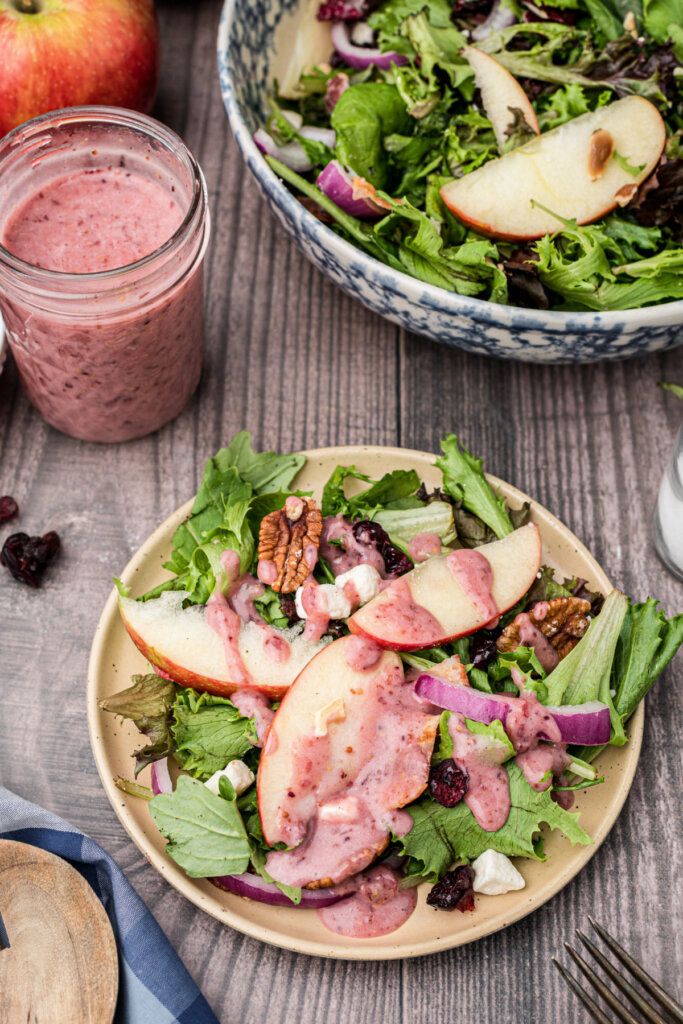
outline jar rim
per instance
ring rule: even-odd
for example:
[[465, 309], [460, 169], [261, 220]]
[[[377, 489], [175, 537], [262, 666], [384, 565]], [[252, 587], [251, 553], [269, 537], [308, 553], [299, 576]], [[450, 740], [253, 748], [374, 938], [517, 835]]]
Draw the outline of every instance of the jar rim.
[[63, 108], [48, 112], [19, 125], [0, 140], [0, 162], [4, 151], [25, 144], [47, 125], [59, 127], [70, 124], [78, 125], [87, 123], [114, 124], [142, 131], [162, 144], [175, 155], [184, 159], [187, 163], [193, 182], [191, 202], [183, 219], [172, 235], [150, 253], [132, 263], [96, 272], [68, 272], [39, 267], [15, 255], [3, 245], [0, 237], [0, 265], [25, 278], [30, 277], [34, 283], [42, 282], [46, 286], [80, 282], [109, 284], [115, 289], [124, 277], [153, 265], [186, 237], [200, 211], [208, 208], [206, 183], [199, 163], [178, 134], [158, 120], [142, 113], [124, 108], [100, 105], [86, 105]]

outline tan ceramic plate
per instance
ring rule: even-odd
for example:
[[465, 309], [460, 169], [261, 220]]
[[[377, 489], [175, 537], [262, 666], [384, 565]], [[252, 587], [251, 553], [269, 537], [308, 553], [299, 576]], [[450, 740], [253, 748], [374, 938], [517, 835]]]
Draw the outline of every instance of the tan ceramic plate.
[[[427, 887], [422, 887], [416, 911], [400, 929], [386, 937], [364, 940], [339, 937], [325, 929], [313, 910], [274, 908], [217, 890], [209, 881], [188, 878], [164, 852], [165, 842], [151, 821], [145, 801], [120, 792], [112, 783], [115, 776], [133, 777], [132, 752], [139, 743], [139, 735], [133, 726], [99, 710], [98, 701], [126, 687], [133, 673], [145, 671], [145, 661], [129, 639], [117, 611], [116, 594], [112, 590], [95, 633], [89, 666], [88, 712], [91, 741], [97, 766], [108, 796], [126, 831], [155, 868], [189, 900], [221, 921], [250, 936], [295, 951], [333, 958], [375, 960], [418, 956], [458, 946], [497, 931], [536, 909], [566, 885], [588, 861], [614, 824], [628, 793], [638, 761], [644, 719], [642, 704], [629, 724], [630, 743], [622, 748], [610, 748], [600, 757], [599, 766], [607, 782], [578, 794], [576, 806], [582, 813], [581, 823], [595, 841], [590, 847], [574, 847], [556, 831], [546, 837], [547, 862], [539, 863], [523, 859], [516, 862], [526, 881], [525, 890], [494, 897], [478, 896], [473, 913], [447, 913], [429, 908], [425, 902]], [[440, 484], [441, 476], [431, 454], [392, 448], [341, 447], [309, 451], [307, 463], [296, 480], [297, 486], [320, 496], [322, 486], [337, 464], [352, 464], [373, 477], [395, 468], [415, 468], [429, 486]], [[540, 528], [544, 547], [543, 559], [564, 574], [585, 577], [590, 585], [605, 593], [611, 588], [607, 577], [587, 550], [560, 521], [532, 501], [532, 518]], [[161, 567], [170, 554], [172, 534], [191, 508], [189, 502], [160, 526], [142, 546], [121, 575], [136, 595], [156, 585], [166, 575]], [[529, 497], [495, 478], [490, 480], [515, 507]], [[148, 768], [138, 780], [149, 785]]]

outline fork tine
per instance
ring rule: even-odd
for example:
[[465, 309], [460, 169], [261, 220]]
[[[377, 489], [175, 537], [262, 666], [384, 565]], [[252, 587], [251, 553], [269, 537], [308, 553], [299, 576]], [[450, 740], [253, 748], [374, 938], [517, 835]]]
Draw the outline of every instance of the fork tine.
[[602, 953], [578, 928], [576, 933], [580, 940], [623, 994], [631, 1001], [651, 1024], [666, 1024], [666, 1022], [657, 1011], [652, 1008], [625, 978], [624, 979]]
[[613, 953], [636, 978], [654, 999], [671, 1015], [678, 1024], [683, 1024], [683, 1007], [664, 991], [660, 985], [638, 964], [608, 932], [589, 915], [587, 915], [593, 928]]
[[593, 986], [602, 998], [606, 1001], [623, 1024], [641, 1024], [618, 999], [586, 962], [569, 944], [565, 942], [565, 947], [579, 969]]
[[552, 957], [552, 961], [570, 987], [586, 1008], [593, 1020], [600, 1024], [612, 1024], [612, 1023], [590, 996], [582, 988], [571, 974], [556, 958]]

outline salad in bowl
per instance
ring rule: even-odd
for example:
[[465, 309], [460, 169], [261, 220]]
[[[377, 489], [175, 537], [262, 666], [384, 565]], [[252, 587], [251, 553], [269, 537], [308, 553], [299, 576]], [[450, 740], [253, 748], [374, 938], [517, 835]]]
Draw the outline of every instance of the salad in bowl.
[[363, 252], [417, 280], [463, 296], [543, 310], [604, 312], [635, 309], [683, 298], [683, 175], [681, 101], [683, 94], [683, 4], [679, 1], [569, 0], [551, 6], [530, 0], [382, 0], [311, 0], [299, 22], [297, 40], [269, 99], [272, 114], [253, 136], [268, 163], [308, 209]]
[[442, 443], [438, 486], [426, 485], [414, 469], [392, 468], [375, 480], [351, 465], [338, 465], [316, 495], [295, 488], [305, 455], [255, 454], [245, 431], [209, 460], [191, 511], [175, 532], [165, 580], [140, 594], [119, 582], [118, 608], [131, 640], [150, 664], [127, 688], [100, 700], [102, 710], [130, 720], [146, 738], [135, 754], [135, 774], [150, 766], [151, 789], [119, 777], [118, 788], [149, 801], [150, 819], [167, 841], [166, 852], [189, 876], [261, 903], [292, 909], [314, 908], [326, 930], [363, 940], [394, 933], [415, 911], [420, 886], [429, 906], [477, 918], [479, 899], [524, 888], [523, 859], [544, 860], [543, 837], [555, 829], [576, 845], [592, 843], [572, 806], [575, 794], [603, 783], [601, 751], [627, 743], [626, 722], [683, 641], [683, 615], [668, 619], [652, 599], [636, 604], [615, 589], [600, 595], [578, 578], [558, 578], [545, 561], [544, 540], [526, 505], [513, 507], [492, 487], [477, 460], [450, 434]]

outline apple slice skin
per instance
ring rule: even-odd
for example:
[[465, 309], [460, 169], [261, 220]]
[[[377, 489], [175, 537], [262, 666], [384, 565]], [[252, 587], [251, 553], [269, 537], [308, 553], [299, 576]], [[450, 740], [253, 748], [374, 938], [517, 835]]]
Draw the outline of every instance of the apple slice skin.
[[[264, 835], [270, 846], [282, 841], [294, 849], [269, 853], [267, 869], [277, 880], [313, 888], [338, 882], [363, 869], [383, 850], [389, 840], [389, 827], [380, 820], [389, 815], [394, 831], [408, 830], [411, 821], [399, 808], [417, 798], [427, 785], [430, 759], [439, 717], [426, 713], [415, 699], [411, 685], [405, 682], [401, 660], [395, 652], [383, 650], [357, 637], [344, 636], [324, 649], [307, 664], [283, 699], [272, 722], [261, 757], [257, 780], [258, 808]], [[334, 706], [341, 698], [345, 714], [330, 721], [324, 736], [314, 734], [315, 716], [321, 707]], [[348, 652], [364, 648], [375, 652], [363, 668], [349, 665]], [[349, 819], [329, 820], [320, 808], [352, 807]]]
[[[442, 634], [437, 635], [431, 630], [421, 637], [416, 630], [410, 638], [396, 633], [382, 616], [383, 609], [393, 600], [392, 585], [354, 614], [348, 622], [352, 633], [366, 637], [382, 647], [399, 651], [408, 651], [448, 642], [477, 631], [486, 624], [486, 619], [469, 601], [447, 566], [447, 556], [434, 556], [395, 582], [414, 588], [419, 596], [412, 595], [417, 605], [425, 605], [438, 618], [441, 605]], [[542, 543], [539, 531], [535, 524], [527, 524], [502, 539], [475, 549], [491, 562], [494, 569], [493, 592], [499, 612], [503, 613], [515, 604], [531, 586], [541, 564]], [[507, 559], [521, 556], [522, 564], [520, 571], [509, 578], [510, 570], [505, 568]], [[450, 616], [450, 625], [444, 624], [444, 616]], [[458, 616], [459, 624], [454, 623], [453, 618]]]
[[[665, 124], [655, 106], [646, 99], [634, 94], [561, 125], [463, 177], [448, 183], [441, 189], [441, 197], [453, 214], [480, 233], [501, 241], [527, 242], [561, 230], [565, 225], [552, 214], [532, 205], [533, 200], [566, 219], [575, 219], [579, 225], [590, 223], [603, 217], [617, 206], [616, 193], [626, 185], [643, 183], [658, 163], [666, 140]], [[588, 148], [591, 134], [603, 128], [613, 136], [616, 151], [632, 165], [643, 167], [634, 177], [612, 159], [601, 176], [593, 181], [588, 172]]]

